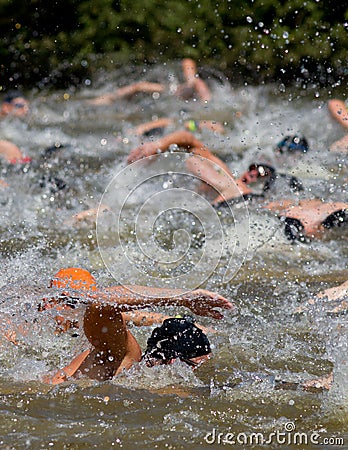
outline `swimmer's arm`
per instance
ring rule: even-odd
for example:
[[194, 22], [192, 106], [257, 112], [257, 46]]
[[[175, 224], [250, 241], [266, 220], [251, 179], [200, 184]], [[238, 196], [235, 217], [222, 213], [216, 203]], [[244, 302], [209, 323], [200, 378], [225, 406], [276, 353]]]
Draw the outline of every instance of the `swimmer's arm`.
[[212, 155], [209, 161], [201, 156], [200, 157], [195, 151], [185, 162], [187, 168], [200, 180], [206, 183], [215, 189], [220, 194], [214, 199], [213, 204], [217, 204], [224, 201], [241, 196], [243, 194], [247, 194], [252, 192], [250, 188], [241, 180], [235, 178], [227, 166], [218, 158]]
[[325, 290], [321, 292], [316, 295], [317, 298], [323, 298], [327, 297], [330, 301], [343, 299], [344, 297], [348, 295], [348, 280], [342, 284]]
[[214, 155], [212, 153], [206, 146], [191, 133], [185, 130], [181, 130], [169, 134], [154, 142], [146, 142], [131, 151], [128, 157], [128, 163], [150, 156], [157, 154], [158, 151], [163, 152], [167, 150], [171, 145], [175, 144], [202, 158], [207, 159], [211, 161], [230, 175], [233, 176], [229, 168], [221, 159]]
[[127, 331], [127, 348], [126, 353], [121, 363], [118, 367], [114, 375], [115, 376], [122, 372], [122, 370], [127, 370], [131, 368], [136, 362], [140, 362], [142, 354], [140, 347], [138, 343], [132, 334], [128, 329]]
[[102, 214], [111, 211], [110, 207], [104, 204], [102, 204], [98, 206], [100, 207], [95, 208], [87, 209], [89, 210], [82, 211], [72, 216], [71, 219], [66, 221], [67, 224], [70, 224], [75, 225], [79, 223], [84, 221], [87, 222], [94, 222], [97, 218], [98, 214]]
[[97, 296], [102, 300], [115, 302], [124, 310], [136, 308], [144, 308], [151, 305], [158, 306], [184, 306], [189, 308], [193, 312], [199, 315], [220, 319], [224, 316], [214, 308], [233, 309], [234, 305], [221, 295], [206, 290], [200, 289], [189, 292], [179, 289], [171, 289], [155, 288], [144, 286], [113, 286], [98, 292]]
[[159, 83], [155, 83], [143, 81], [144, 82], [137, 82], [120, 88], [115, 91], [116, 92], [103, 94], [95, 99], [89, 101], [90, 104], [99, 105], [109, 105], [121, 98], [129, 97], [139, 92], [145, 92], [143, 93], [152, 92], [162, 92], [165, 90], [165, 86]]
[[159, 119], [144, 123], [140, 125], [135, 128], [134, 133], [139, 136], [143, 135], [145, 133], [150, 131], [155, 128], [163, 128], [168, 126], [172, 124], [173, 123], [173, 119], [167, 118], [161, 118]]
[[346, 104], [342, 101], [340, 100], [334, 99], [328, 101], [328, 108], [331, 114], [340, 124], [346, 128], [348, 128], [348, 113]]
[[43, 382], [54, 385], [62, 383], [68, 380], [68, 378], [73, 376], [90, 353], [90, 350], [86, 350], [74, 358], [71, 363], [66, 366], [62, 369], [57, 372], [54, 376], [47, 375], [42, 378]]
[[128, 163], [136, 161], [146, 157], [152, 156], [160, 152], [165, 152], [171, 145], [175, 144], [198, 156], [200, 156], [211, 161], [231, 175], [232, 175], [229, 168], [221, 159], [214, 155], [212, 153], [206, 146], [191, 133], [185, 130], [181, 130], [169, 134], [154, 142], [145, 142], [131, 151], [127, 159]]
[[119, 98], [128, 97], [140, 92], [148, 93], [157, 92], [162, 92], [165, 90], [165, 86], [159, 83], [148, 82], [146, 81], [141, 81], [119, 88], [115, 93], [116, 98]]
[[206, 103], [210, 101], [212, 96], [211, 97], [211, 92], [206, 83], [200, 78], [195, 78], [194, 87], [201, 101], [202, 102]]
[[128, 157], [128, 163], [136, 161], [146, 157], [155, 155], [159, 152], [165, 152], [170, 146], [175, 144], [179, 146], [188, 150], [195, 147], [200, 148], [200, 147], [204, 148], [202, 142], [195, 138], [193, 134], [187, 131], [184, 130], [171, 133], [153, 142], [145, 142], [136, 148], [131, 151]]
[[336, 141], [332, 144], [331, 144], [330, 148], [329, 148], [331, 152], [344, 153], [348, 153], [348, 135], [345, 135], [344, 137]]

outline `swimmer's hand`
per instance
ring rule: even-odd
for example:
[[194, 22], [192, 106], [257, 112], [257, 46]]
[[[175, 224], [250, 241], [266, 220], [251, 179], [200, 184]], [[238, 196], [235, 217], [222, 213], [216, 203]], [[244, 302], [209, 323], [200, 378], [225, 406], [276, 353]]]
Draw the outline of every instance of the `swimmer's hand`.
[[218, 311], [214, 308], [230, 309], [234, 309], [235, 305], [228, 300], [222, 296], [216, 293], [201, 289], [197, 289], [186, 295], [183, 300], [182, 304], [190, 309], [194, 313], [201, 316], [211, 317], [217, 319], [221, 319], [225, 316]]
[[158, 151], [161, 152], [161, 150], [157, 148], [156, 142], [144, 142], [139, 146], [132, 150], [131, 151], [127, 159], [128, 164], [130, 164], [134, 162], [153, 155], [157, 154]]

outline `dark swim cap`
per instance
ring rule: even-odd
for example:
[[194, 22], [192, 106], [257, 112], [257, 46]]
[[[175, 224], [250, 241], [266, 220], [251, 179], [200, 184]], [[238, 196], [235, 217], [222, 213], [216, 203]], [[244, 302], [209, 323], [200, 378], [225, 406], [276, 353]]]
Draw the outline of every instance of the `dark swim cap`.
[[67, 147], [65, 144], [58, 143], [54, 145], [46, 148], [41, 155], [45, 160], [55, 156], [63, 149]]
[[309, 150], [309, 146], [308, 142], [305, 137], [300, 137], [296, 135], [292, 136], [287, 136], [281, 141], [277, 144], [275, 151], [281, 153], [289, 152], [289, 153], [297, 151], [305, 153]]
[[11, 103], [14, 99], [19, 98], [24, 98], [24, 95], [22, 91], [18, 90], [9, 90], [5, 95], [3, 99], [3, 102], [7, 103]]
[[258, 178], [261, 178], [275, 175], [275, 169], [271, 166], [266, 164], [258, 163], [254, 163], [249, 166], [249, 172], [255, 170], [257, 170], [258, 174]]
[[340, 227], [348, 222], [348, 210], [339, 210], [329, 215], [322, 223], [322, 225], [326, 228]]
[[147, 348], [144, 355], [145, 359], [149, 359], [153, 358], [159, 360], [164, 364], [172, 359], [178, 358], [187, 363], [192, 364], [189, 359], [209, 354], [211, 350], [209, 341], [206, 335], [198, 327], [194, 325], [194, 319], [190, 316], [185, 316], [182, 318], [174, 318], [166, 319], [161, 326], [154, 329], [151, 336], [147, 342]]

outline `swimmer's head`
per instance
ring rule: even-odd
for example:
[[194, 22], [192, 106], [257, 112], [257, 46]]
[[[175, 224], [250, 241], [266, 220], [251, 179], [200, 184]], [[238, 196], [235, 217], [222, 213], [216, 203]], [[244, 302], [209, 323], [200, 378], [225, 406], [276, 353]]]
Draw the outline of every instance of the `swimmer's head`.
[[162, 326], [154, 329], [151, 336], [147, 342], [147, 347], [144, 358], [148, 366], [159, 364], [168, 364], [178, 358], [190, 365], [195, 366], [196, 364], [193, 359], [198, 357], [202, 357], [211, 353], [210, 343], [206, 335], [199, 328], [195, 326], [193, 318], [188, 316], [165, 319]]
[[281, 154], [285, 153], [289, 153], [300, 152], [305, 153], [309, 150], [309, 146], [308, 142], [305, 137], [300, 137], [296, 135], [292, 136], [286, 136], [283, 140], [278, 143], [275, 149], [275, 152]]
[[1, 110], [2, 114], [6, 115], [10, 114], [16, 116], [22, 116], [27, 114], [29, 110], [29, 103], [26, 99], [21, 91], [17, 90], [9, 90], [3, 99], [3, 104], [2, 102]]
[[248, 171], [247, 171], [241, 176], [241, 180], [245, 183], [248, 184], [253, 183], [260, 180], [260, 179], [264, 179], [270, 177], [274, 177], [276, 173], [275, 169], [271, 166], [264, 164], [258, 164], [254, 163], [249, 166]]
[[96, 281], [92, 274], [86, 270], [79, 268], [65, 268], [60, 270], [55, 274], [50, 283], [50, 287], [65, 288], [67, 287], [78, 290], [96, 290]]
[[43, 152], [41, 156], [44, 160], [46, 160], [56, 156], [61, 153], [61, 150], [67, 147], [65, 144], [57, 143], [55, 145], [47, 147]]

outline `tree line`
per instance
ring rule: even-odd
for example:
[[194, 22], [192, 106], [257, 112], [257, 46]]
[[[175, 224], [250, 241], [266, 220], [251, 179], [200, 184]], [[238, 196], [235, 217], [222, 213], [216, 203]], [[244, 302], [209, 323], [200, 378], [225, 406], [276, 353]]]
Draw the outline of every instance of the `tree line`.
[[348, 72], [347, 56], [348, 44], [348, 3], [335, 0], [151, 0], [58, 0], [50, 2], [43, 0], [32, 0], [28, 3], [21, 0], [0, 0], [0, 54], [1, 86], [16, 85], [60, 86], [81, 83], [86, 77], [92, 77], [98, 68], [111, 69], [123, 64], [151, 64], [188, 57], [194, 58], [200, 66], [211, 65], [232, 79], [256, 83], [278, 80], [288, 83], [298, 80], [309, 80], [325, 85], [347, 78]]

